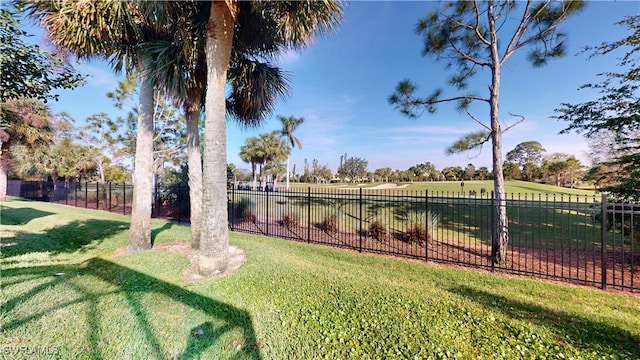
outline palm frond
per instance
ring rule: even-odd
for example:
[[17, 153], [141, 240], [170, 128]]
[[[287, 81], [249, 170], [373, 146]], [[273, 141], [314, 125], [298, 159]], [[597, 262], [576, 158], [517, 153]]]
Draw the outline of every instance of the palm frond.
[[286, 95], [289, 89], [288, 76], [279, 68], [268, 63], [246, 58], [236, 59], [229, 70], [228, 74], [231, 90], [227, 98], [227, 115], [236, 120], [242, 126], [250, 127], [259, 125], [264, 118], [273, 111], [277, 97]]

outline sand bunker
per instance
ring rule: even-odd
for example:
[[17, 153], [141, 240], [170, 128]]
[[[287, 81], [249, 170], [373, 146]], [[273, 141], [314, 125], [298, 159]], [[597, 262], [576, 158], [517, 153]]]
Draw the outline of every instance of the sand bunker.
[[384, 184], [378, 185], [374, 187], [368, 188], [371, 189], [401, 189], [406, 187], [410, 185], [408, 184], [398, 185], [394, 183], [387, 183], [389, 184]]

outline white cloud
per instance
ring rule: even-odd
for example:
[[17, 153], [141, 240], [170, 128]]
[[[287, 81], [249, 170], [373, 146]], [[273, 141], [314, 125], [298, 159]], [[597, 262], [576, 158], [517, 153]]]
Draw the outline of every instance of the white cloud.
[[88, 75], [87, 80], [87, 87], [97, 88], [101, 90], [110, 91], [114, 90], [118, 86], [118, 82], [123, 79], [124, 75], [122, 74], [117, 74], [104, 65], [102, 66], [91, 65], [86, 63], [79, 63], [76, 68], [81, 74]]
[[296, 64], [299, 60], [301, 56], [300, 52], [295, 50], [289, 49], [278, 55], [277, 59], [276, 59], [278, 66], [285, 66], [292, 65]]

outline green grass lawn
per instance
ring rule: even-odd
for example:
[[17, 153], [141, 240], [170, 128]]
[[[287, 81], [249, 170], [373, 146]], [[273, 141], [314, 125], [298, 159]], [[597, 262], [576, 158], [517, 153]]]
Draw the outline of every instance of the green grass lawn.
[[[441, 182], [426, 182], [398, 183], [399, 186], [408, 185], [400, 189], [371, 189], [384, 183], [372, 183], [352, 184], [344, 183], [322, 184], [292, 183], [290, 185], [292, 189], [306, 189], [310, 187], [314, 190], [348, 188], [362, 188], [368, 191], [377, 191], [389, 193], [424, 192], [425, 190], [431, 193], [442, 193], [459, 194], [462, 189], [459, 181], [445, 181]], [[505, 185], [506, 193], [510, 199], [513, 193], [513, 198], [517, 199], [519, 195], [524, 200], [525, 193], [530, 200], [533, 194], [533, 200], [544, 199], [548, 196], [551, 201], [555, 195], [559, 201], [562, 196], [565, 200], [570, 196], [575, 199], [577, 197], [584, 198], [585, 196], [592, 197], [599, 194], [591, 190], [565, 188], [556, 186], [531, 182], [512, 180], [506, 180]], [[479, 197], [482, 189], [485, 189], [488, 195], [493, 189], [493, 180], [475, 181], [464, 181], [464, 192], [475, 191]], [[278, 186], [281, 188], [285, 185], [281, 184]]]
[[[395, 234], [403, 234], [417, 221], [425, 222], [427, 212], [435, 215], [438, 220], [433, 229], [439, 241], [448, 242], [461, 242], [468, 241], [490, 244], [492, 236], [490, 229], [492, 202], [487, 196], [481, 197], [481, 189], [493, 186], [490, 180], [465, 182], [465, 191], [476, 189], [477, 197], [460, 197], [459, 183], [436, 182], [432, 183], [415, 183], [401, 189], [368, 189], [373, 184], [364, 184], [360, 192], [355, 184], [344, 190], [344, 184], [334, 184], [311, 188], [310, 192], [299, 187], [290, 192], [234, 191], [229, 194], [234, 213], [241, 203], [249, 204], [260, 222], [277, 222], [293, 214], [299, 219], [301, 224], [319, 227], [328, 216], [335, 216], [340, 228], [354, 236], [362, 227], [365, 232], [372, 222], [380, 222]], [[600, 209], [593, 192], [559, 188], [552, 186], [519, 181], [510, 181], [506, 190], [517, 191], [508, 197], [507, 210], [511, 243], [517, 246], [544, 249], [576, 249], [589, 250], [599, 247], [600, 223], [598, 219]], [[424, 197], [428, 189], [429, 198]]]
[[[1, 205], [2, 243], [2, 300], [0, 346], [3, 358], [21, 359], [37, 351], [36, 358], [91, 359], [194, 359], [433, 358], [491, 359], [552, 358], [640, 358], [640, 300], [637, 296], [458, 269], [361, 254], [263, 237], [232, 233], [230, 243], [245, 250], [246, 261], [237, 271], [225, 277], [188, 282], [180, 275], [190, 265], [185, 255], [154, 251], [114, 257], [109, 254], [128, 243], [128, 217], [44, 203], [10, 200]], [[155, 244], [189, 240], [190, 228], [154, 220], [152, 225]]]

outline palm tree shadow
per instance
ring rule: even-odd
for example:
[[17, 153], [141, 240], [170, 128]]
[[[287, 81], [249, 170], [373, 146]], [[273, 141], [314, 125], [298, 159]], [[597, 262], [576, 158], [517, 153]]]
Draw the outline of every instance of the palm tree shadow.
[[[91, 219], [81, 221], [79, 220], [73, 221], [67, 224], [50, 229], [43, 233], [36, 233], [21, 231], [15, 231], [13, 236], [3, 238], [2, 258], [7, 258], [24, 254], [38, 252], [48, 252], [53, 255], [78, 251], [86, 251], [90, 247], [96, 246], [104, 240], [129, 229], [129, 222]], [[28, 209], [29, 213], [35, 210]]]
[[[87, 315], [87, 322], [91, 324], [99, 324], [101, 315], [97, 306], [104, 296], [122, 295], [130, 307], [129, 311], [134, 314], [137, 327], [142, 330], [149, 354], [129, 354], [134, 357], [143, 356], [150, 358], [157, 357], [162, 358], [166, 357], [162, 350], [162, 340], [156, 332], [150, 320], [151, 314], [141, 300], [147, 293], [157, 293], [205, 314], [210, 320], [192, 329], [188, 335], [187, 343], [183, 352], [175, 357], [181, 359], [199, 359], [208, 348], [214, 346], [231, 350], [235, 353], [232, 358], [252, 359], [259, 360], [261, 357], [250, 314], [232, 306], [190, 291], [178, 286], [100, 258], [94, 258], [79, 266], [48, 266], [8, 269], [3, 272], [3, 278], [32, 280], [38, 278], [48, 278], [49, 280], [20, 295], [7, 299], [2, 310], [8, 312], [16, 306], [43, 291], [60, 284], [73, 287], [81, 296], [67, 302], [59, 302], [49, 308], [37, 309], [24, 316], [2, 324], [2, 331], [6, 332], [25, 324], [45, 317], [54, 311], [85, 302], [92, 309]], [[79, 286], [76, 278], [87, 274], [97, 277], [115, 286], [115, 290], [102, 293], [98, 293]], [[90, 326], [91, 330], [86, 336], [90, 346], [89, 350], [91, 358], [103, 358], [102, 353], [99, 326]], [[223, 344], [221, 340], [225, 333], [240, 330], [241, 336], [238, 341], [231, 344]], [[65, 276], [51, 276], [62, 270]], [[12, 284], [20, 282], [15, 280]]]
[[28, 207], [13, 208], [2, 206], [0, 206], [0, 225], [21, 225], [26, 224], [32, 220], [54, 214], [55, 213], [35, 209]]
[[577, 316], [573, 314], [557, 311], [535, 304], [518, 301], [502, 296], [464, 286], [460, 286], [447, 290], [452, 293], [473, 301], [487, 309], [499, 312], [513, 319], [522, 320], [552, 329], [555, 334], [565, 342], [573, 342], [573, 347], [613, 354], [620, 354], [622, 358], [640, 358], [640, 337], [630, 333], [626, 330], [594, 319]]
[[154, 229], [151, 232], [151, 245], [153, 246], [155, 243], [156, 238], [158, 235], [160, 233], [166, 230], [168, 230], [172, 228], [174, 224], [170, 222], [166, 222], [162, 227]]

